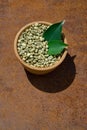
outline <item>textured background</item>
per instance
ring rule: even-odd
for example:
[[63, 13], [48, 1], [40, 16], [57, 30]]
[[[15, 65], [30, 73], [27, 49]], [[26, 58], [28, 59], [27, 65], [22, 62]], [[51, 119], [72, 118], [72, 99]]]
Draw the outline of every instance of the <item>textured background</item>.
[[[0, 130], [87, 130], [87, 36], [87, 0], [28, 0], [0, 0]], [[56, 70], [51, 73], [44, 76], [35, 76], [24, 70], [22, 66], [18, 61], [15, 56], [13, 46], [13, 42], [16, 34], [22, 26], [33, 21], [43, 20], [50, 22], [57, 22], [62, 20], [66, 18], [66, 22], [64, 26], [64, 32], [67, 38], [69, 45], [69, 52], [65, 60]]]

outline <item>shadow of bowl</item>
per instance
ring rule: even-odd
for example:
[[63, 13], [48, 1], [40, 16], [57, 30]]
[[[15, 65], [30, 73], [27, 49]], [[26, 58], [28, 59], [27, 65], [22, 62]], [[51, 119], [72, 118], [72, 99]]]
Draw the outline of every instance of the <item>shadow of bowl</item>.
[[61, 91], [62, 91], [70, 86], [70, 85], [73, 81], [75, 77], [76, 71], [75, 65], [73, 60], [75, 57], [76, 56], [71, 57], [68, 53], [66, 58], [60, 66], [59, 66], [53, 71], [45, 75], [36, 75], [32, 74], [26, 70], [25, 71], [28, 79], [31, 83], [33, 86], [42, 91], [50, 93], [55, 93]]

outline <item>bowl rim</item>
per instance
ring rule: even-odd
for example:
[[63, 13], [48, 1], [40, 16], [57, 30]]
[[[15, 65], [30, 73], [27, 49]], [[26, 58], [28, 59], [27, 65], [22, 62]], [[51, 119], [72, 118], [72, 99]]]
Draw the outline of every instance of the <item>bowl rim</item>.
[[[21, 35], [21, 34], [25, 29], [27, 29], [28, 27], [31, 26], [32, 24], [35, 24], [35, 23], [43, 23], [43, 24], [51, 25], [52, 23], [49, 22], [45, 22], [45, 21], [35, 21], [35, 22], [31, 22], [31, 23], [29, 23], [22, 27], [18, 32], [16, 35], [14, 40], [14, 52], [15, 52], [16, 56], [21, 63], [21, 64], [23, 64], [25, 67], [32, 69], [32, 70], [36, 70], [36, 71], [42, 71], [42, 70], [44, 71], [44, 70], [46, 71], [46, 70], [50, 70], [56, 68], [57, 66], [60, 65], [63, 61], [64, 60], [68, 52], [68, 50], [67, 49], [66, 50], [65, 49], [63, 55], [61, 56], [60, 60], [55, 61], [53, 65], [47, 67], [36, 67], [30, 64], [29, 64], [22, 60], [21, 57], [19, 55], [17, 50], [17, 41], [18, 41], [19, 36]], [[66, 43], [67, 44], [67, 39], [66, 38], [64, 38], [64, 43]], [[68, 48], [68, 47], [67, 48]]]

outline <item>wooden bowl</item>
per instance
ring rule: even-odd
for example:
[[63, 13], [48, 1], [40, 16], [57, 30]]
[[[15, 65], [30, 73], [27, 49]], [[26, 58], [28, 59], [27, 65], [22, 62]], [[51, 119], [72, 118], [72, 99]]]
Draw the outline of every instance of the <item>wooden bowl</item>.
[[[23, 61], [19, 55], [17, 49], [17, 42], [19, 37], [24, 30], [30, 26], [35, 23], [42, 23], [47, 25], [51, 25], [51, 23], [43, 21], [36, 21], [38, 22], [33, 22], [26, 25], [20, 29], [15, 38], [14, 43], [14, 50], [17, 58], [24, 67], [26, 69], [30, 72], [34, 74], [36, 74], [40, 75], [48, 73], [52, 71], [62, 63], [65, 58], [67, 54], [67, 49], [64, 51], [61, 57], [61, 59], [56, 61], [52, 66], [46, 67], [41, 68], [32, 66]], [[64, 43], [67, 43], [67, 41], [65, 37], [64, 38]]]

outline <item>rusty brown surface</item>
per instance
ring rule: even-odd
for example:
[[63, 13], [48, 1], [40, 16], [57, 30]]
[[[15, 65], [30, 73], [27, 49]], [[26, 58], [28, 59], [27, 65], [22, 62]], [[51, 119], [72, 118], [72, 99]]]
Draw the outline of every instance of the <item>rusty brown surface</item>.
[[[0, 0], [0, 130], [87, 130], [87, 36], [87, 13], [87, 9], [86, 0], [44, 0]], [[36, 76], [26, 72], [22, 66], [18, 61], [15, 56], [13, 48], [13, 42], [16, 34], [22, 26], [28, 23], [33, 21], [42, 20], [50, 22], [57, 22], [62, 20], [66, 18], [66, 22], [64, 26], [64, 32], [67, 38], [69, 45], [69, 53], [64, 61], [56, 70], [51, 73], [44, 76]]]

